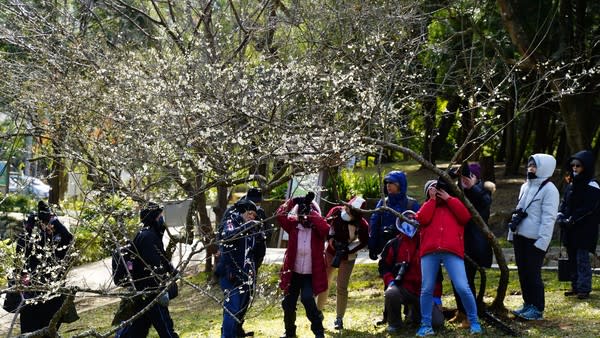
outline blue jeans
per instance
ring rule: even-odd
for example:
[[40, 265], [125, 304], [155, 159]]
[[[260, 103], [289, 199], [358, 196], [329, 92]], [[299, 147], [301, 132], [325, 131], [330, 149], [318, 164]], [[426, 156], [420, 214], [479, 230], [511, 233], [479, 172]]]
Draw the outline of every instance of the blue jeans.
[[590, 259], [588, 250], [585, 249], [569, 248], [567, 250], [569, 261], [572, 289], [578, 293], [591, 293], [592, 273]]
[[477, 309], [475, 299], [468, 284], [465, 271], [464, 260], [454, 254], [447, 252], [436, 252], [425, 255], [421, 259], [422, 284], [420, 300], [421, 314], [421, 325], [432, 327], [432, 321], [433, 293], [436, 282], [440, 264], [443, 263], [454, 286], [465, 308], [467, 317], [471, 325], [478, 323]]
[[244, 317], [250, 299], [248, 287], [246, 284], [242, 285], [232, 283], [227, 277], [220, 277], [220, 285], [224, 293], [223, 315], [222, 332], [221, 338], [234, 338], [238, 336]]

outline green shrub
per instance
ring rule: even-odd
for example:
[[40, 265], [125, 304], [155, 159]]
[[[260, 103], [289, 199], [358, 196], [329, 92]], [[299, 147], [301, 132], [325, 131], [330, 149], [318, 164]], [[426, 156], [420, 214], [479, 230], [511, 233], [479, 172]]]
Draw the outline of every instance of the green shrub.
[[10, 194], [5, 196], [0, 195], [0, 211], [9, 212], [15, 212], [28, 213], [36, 208], [36, 200], [26, 195], [18, 194]]
[[270, 192], [269, 197], [271, 199], [278, 199], [282, 200], [286, 198], [287, 191], [288, 187], [288, 183], [284, 183], [276, 187]]
[[364, 174], [355, 180], [355, 191], [364, 198], [378, 198], [381, 193], [381, 184], [377, 175]]

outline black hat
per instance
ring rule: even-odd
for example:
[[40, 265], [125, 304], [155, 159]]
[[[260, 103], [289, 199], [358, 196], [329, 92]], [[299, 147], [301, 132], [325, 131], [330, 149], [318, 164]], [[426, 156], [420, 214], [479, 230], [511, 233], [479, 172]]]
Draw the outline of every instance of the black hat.
[[158, 204], [153, 202], [149, 202], [140, 212], [140, 221], [145, 224], [148, 223], [148, 224], [152, 224], [156, 219], [163, 211], [163, 207], [162, 207]]
[[262, 197], [262, 191], [258, 188], [255, 187], [251, 188], [247, 191], [246, 198], [247, 199], [255, 203], [259, 203], [262, 202], [263, 198]]
[[235, 208], [238, 212], [243, 213], [247, 211], [252, 211], [256, 212], [257, 208], [255, 204], [251, 200], [247, 199], [239, 199], [234, 205]]
[[49, 223], [50, 219], [51, 219], [52, 213], [50, 208], [47, 203], [43, 202], [45, 201], [40, 200], [38, 203], [38, 216], [40, 220], [44, 223]]

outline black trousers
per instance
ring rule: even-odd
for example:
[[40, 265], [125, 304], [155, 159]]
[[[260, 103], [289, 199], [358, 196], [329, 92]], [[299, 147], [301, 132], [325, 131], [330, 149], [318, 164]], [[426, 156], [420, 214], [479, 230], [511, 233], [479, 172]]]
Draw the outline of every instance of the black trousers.
[[[174, 326], [168, 308], [157, 303], [155, 303], [148, 311], [131, 323], [131, 325], [125, 327], [117, 332], [115, 337], [122, 338], [134, 338], [147, 337], [150, 327], [153, 326], [156, 330], [160, 338], [179, 338], [178, 334], [174, 330]], [[140, 311], [149, 304], [153, 297], [147, 297], [151, 299], [141, 300], [142, 299], [136, 300], [136, 313]]]
[[534, 246], [535, 240], [520, 236], [515, 234], [513, 241], [515, 259], [518, 269], [519, 280], [520, 284], [524, 303], [534, 305], [540, 311], [544, 311], [545, 307], [545, 295], [544, 286], [541, 275], [541, 270], [546, 253]]
[[[53, 316], [60, 308], [65, 299], [64, 295], [59, 297], [53, 298], [43, 303], [39, 303], [34, 305], [27, 305], [22, 308], [20, 314], [20, 321], [21, 333], [33, 332], [48, 326]], [[60, 326], [61, 322], [59, 321], [57, 325], [57, 331]], [[44, 337], [52, 337], [47, 335]]]
[[296, 305], [299, 296], [305, 309], [307, 317], [311, 323], [311, 329], [315, 336], [320, 337], [324, 336], [324, 330], [322, 322], [323, 318], [322, 312], [318, 310], [314, 296], [312, 286], [312, 274], [299, 274], [294, 272], [291, 279], [291, 283], [287, 294], [282, 301], [282, 307], [284, 311], [284, 323], [286, 332], [286, 336], [295, 336], [296, 332], [296, 327], [295, 323], [296, 317]]

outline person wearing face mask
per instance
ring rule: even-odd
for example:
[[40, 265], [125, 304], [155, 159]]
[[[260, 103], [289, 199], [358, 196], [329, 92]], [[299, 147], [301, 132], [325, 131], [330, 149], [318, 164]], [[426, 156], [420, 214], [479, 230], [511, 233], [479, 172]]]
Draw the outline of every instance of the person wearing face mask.
[[569, 175], [567, 179], [569, 183], [565, 189], [558, 213], [557, 222], [561, 229], [561, 239], [567, 250], [569, 271], [571, 280], [571, 290], [566, 292], [564, 296], [576, 296], [580, 299], [588, 299], [591, 291], [592, 281], [592, 274], [589, 253], [595, 253], [598, 240], [598, 224], [600, 220], [599, 206], [600, 202], [600, 187], [597, 181], [593, 179], [594, 173], [594, 157], [591, 151], [584, 150], [572, 155], [568, 162]]
[[549, 181], [555, 170], [556, 161], [553, 156], [546, 154], [534, 154], [529, 159], [527, 165], [527, 180], [521, 187], [519, 194], [516, 210], [521, 212], [522, 217], [517, 221], [512, 222], [509, 229], [508, 238], [513, 244], [516, 262], [523, 301], [523, 306], [517, 310], [511, 311], [514, 315], [526, 320], [542, 320], [545, 306], [544, 285], [541, 275], [541, 269], [552, 237], [559, 204], [559, 193], [555, 185]]
[[[400, 333], [404, 325], [409, 323], [418, 325], [421, 320], [420, 310], [421, 276], [421, 259], [419, 253], [420, 236], [417, 228], [411, 223], [398, 219], [397, 223], [398, 235], [387, 243], [383, 250], [379, 264], [379, 273], [385, 285], [385, 292], [384, 296], [388, 327], [387, 328], [388, 333], [393, 334]], [[444, 317], [441, 307], [442, 283], [442, 274], [438, 272], [438, 278], [436, 282], [433, 299], [434, 303], [432, 310], [432, 327], [438, 328], [443, 325]], [[406, 211], [402, 214], [408, 219], [414, 221], [415, 213], [411, 211]], [[402, 320], [402, 309], [404, 305], [405, 321]]]
[[222, 338], [232, 338], [248, 336], [253, 336], [253, 332], [245, 332], [242, 328], [245, 315], [253, 297], [256, 284], [257, 266], [257, 260], [256, 253], [258, 237], [262, 235], [260, 224], [257, 220], [257, 207], [250, 199], [241, 199], [234, 204], [234, 210], [228, 213], [227, 217], [223, 219], [221, 240], [219, 248], [220, 258], [216, 271], [224, 295], [222, 333]]
[[[368, 240], [368, 223], [363, 217], [359, 209], [366, 209], [366, 201], [361, 197], [355, 197], [350, 200], [346, 206], [337, 206], [331, 209], [327, 215], [326, 219], [330, 227], [325, 256], [327, 268], [327, 276], [328, 284], [332, 281], [333, 273], [336, 268], [338, 269], [336, 288], [336, 318], [334, 323], [334, 327], [337, 331], [343, 329], [343, 318], [347, 307], [349, 279], [354, 266], [358, 251], [367, 246]], [[328, 293], [328, 289], [318, 295], [317, 303], [319, 310], [323, 310], [327, 301]]]
[[[135, 313], [141, 312], [145, 307], [154, 302], [150, 309], [145, 312], [130, 324], [117, 332], [115, 338], [129, 337], [133, 338], [146, 337], [149, 332], [150, 326], [154, 326], [160, 338], [179, 338], [178, 334], [174, 330], [174, 326], [168, 308], [169, 299], [177, 296], [172, 292], [164, 292], [166, 283], [178, 273], [167, 257], [162, 240], [166, 228], [163, 213], [163, 208], [154, 202], [149, 202], [140, 212], [140, 220], [143, 225], [142, 229], [138, 232], [133, 242], [139, 256], [141, 271], [134, 269], [134, 283], [136, 291], [143, 291], [142, 294], [133, 298]], [[174, 289], [169, 287], [169, 291]]]
[[318, 308], [314, 297], [327, 289], [327, 278], [324, 254], [324, 244], [329, 230], [329, 226], [318, 210], [318, 206], [313, 201], [314, 193], [310, 192], [305, 196], [289, 199], [279, 207], [276, 213], [278, 222], [289, 235], [288, 245], [285, 253], [283, 265], [280, 271], [280, 287], [285, 294], [282, 304], [284, 315], [285, 334], [281, 337], [296, 337], [296, 304], [299, 297], [305, 309], [307, 317], [311, 323], [311, 329], [316, 338], [324, 337], [323, 314]]
[[[402, 171], [390, 171], [384, 178], [384, 193], [386, 197], [377, 203], [376, 208], [382, 207], [384, 205], [400, 213], [406, 210], [419, 211], [419, 203], [414, 199], [406, 195], [407, 189], [407, 183], [406, 174]], [[395, 224], [397, 218], [392, 212], [386, 211], [379, 211], [372, 214], [369, 223], [369, 241], [368, 245], [369, 251], [369, 257], [373, 260], [377, 260], [385, 244], [396, 235]]]

